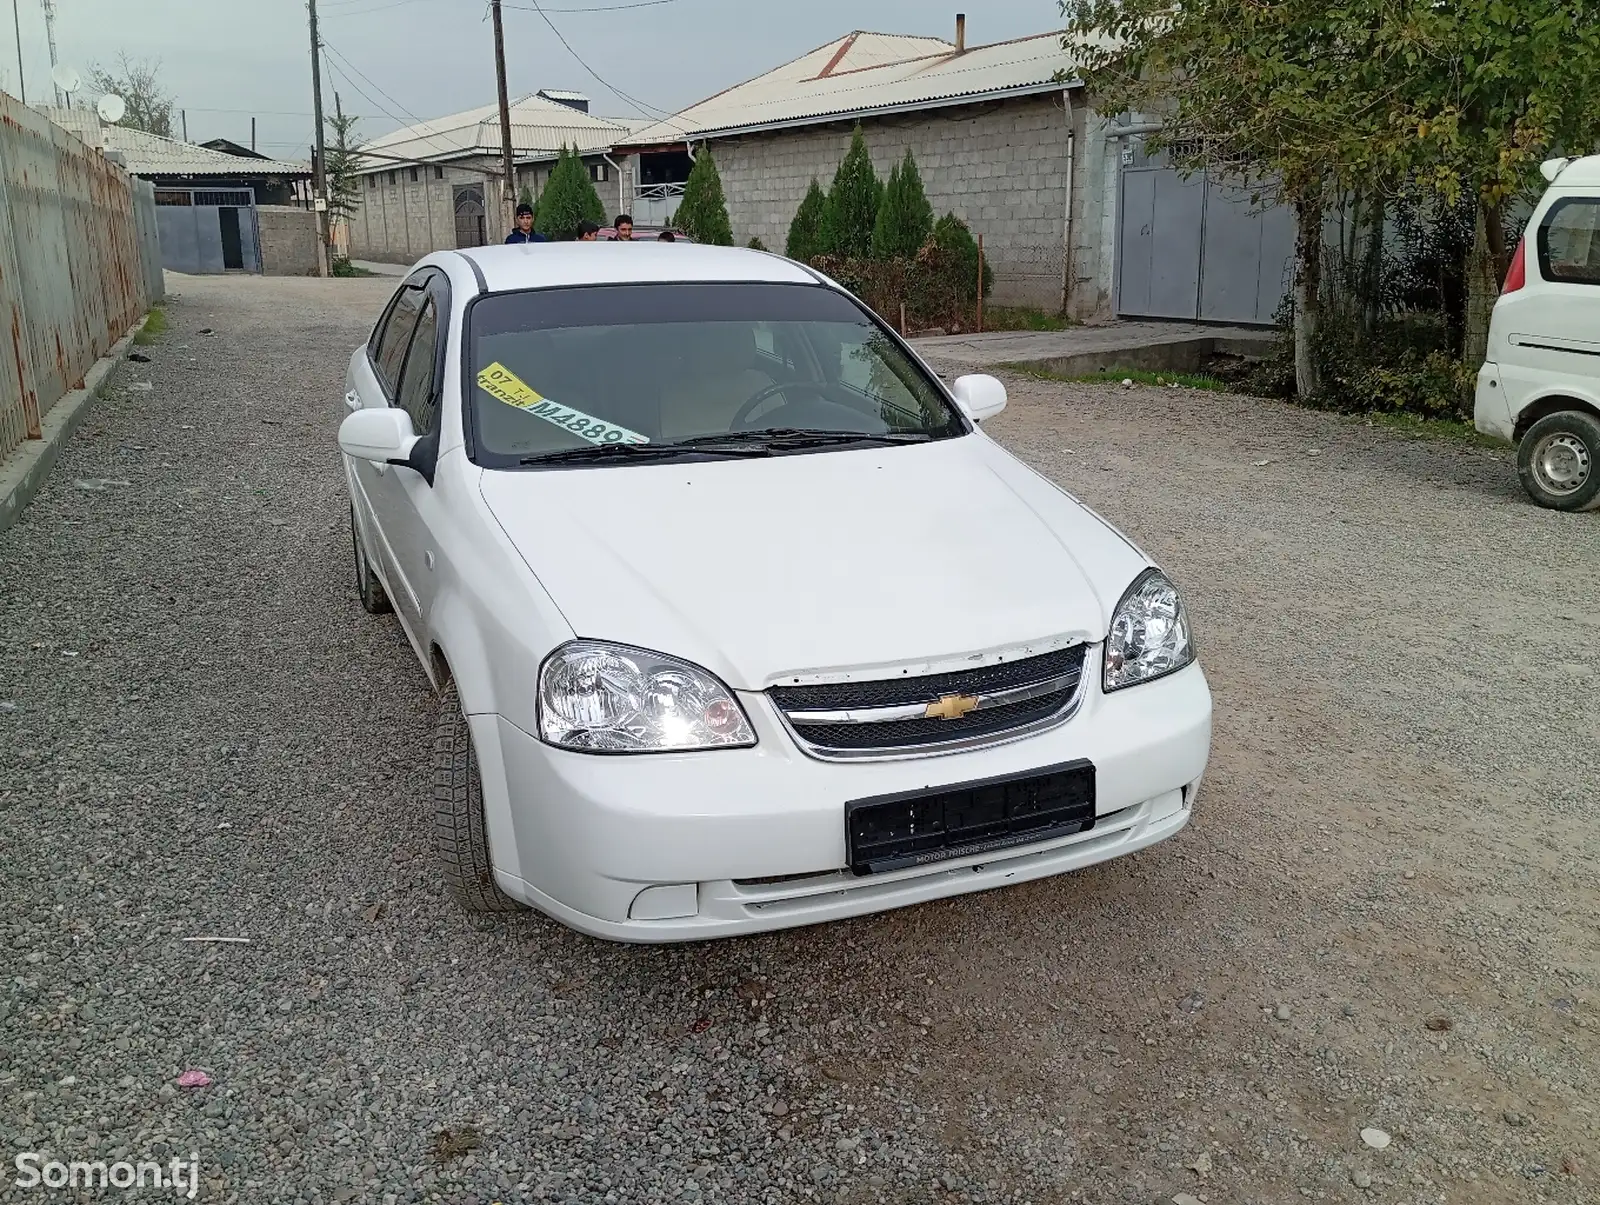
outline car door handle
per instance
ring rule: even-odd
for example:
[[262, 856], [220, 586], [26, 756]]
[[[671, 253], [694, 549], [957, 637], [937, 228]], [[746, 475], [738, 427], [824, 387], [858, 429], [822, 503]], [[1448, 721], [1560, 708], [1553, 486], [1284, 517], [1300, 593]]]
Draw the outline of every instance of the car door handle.
[[344, 396], [344, 401], [347, 407], [351, 411], [355, 411], [362, 408], [362, 403], [359, 393], [354, 390], [348, 390]]

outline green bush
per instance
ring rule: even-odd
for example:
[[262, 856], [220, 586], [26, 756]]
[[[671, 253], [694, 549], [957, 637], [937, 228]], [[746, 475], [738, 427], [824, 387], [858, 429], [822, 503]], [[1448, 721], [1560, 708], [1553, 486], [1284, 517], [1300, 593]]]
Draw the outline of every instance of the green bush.
[[1325, 389], [1322, 403], [1341, 410], [1404, 413], [1423, 417], [1468, 421], [1472, 418], [1475, 380], [1475, 372], [1465, 368], [1453, 354], [1435, 349], [1421, 356], [1411, 353], [1392, 363], [1372, 362], [1354, 367], [1336, 383], [1336, 392]]
[[758, 237], [752, 237], [749, 241], [747, 245], [749, 249], [758, 250], [763, 252], [768, 250], [762, 240]]
[[892, 171], [876, 216], [871, 249], [874, 258], [881, 259], [915, 256], [929, 239], [934, 227], [933, 211], [927, 199], [913, 154], [908, 148], [902, 161]]
[[535, 231], [554, 241], [574, 240], [582, 222], [589, 221], [603, 225], [606, 219], [604, 208], [590, 178], [588, 171], [576, 150], [564, 147], [538, 202], [535, 221]]
[[791, 224], [786, 241], [785, 254], [791, 259], [802, 262], [808, 262], [827, 251], [823, 241], [823, 227], [827, 206], [827, 199], [817, 180], [813, 178]]
[[859, 297], [890, 326], [898, 328], [903, 304], [909, 330], [938, 328], [953, 332], [970, 326], [975, 312], [963, 290], [962, 276], [967, 266], [931, 238], [914, 257], [883, 259], [822, 255], [813, 261], [817, 267]]
[[719, 174], [708, 146], [698, 152], [684, 189], [683, 197], [675, 217], [676, 226], [699, 243], [722, 246], [733, 246], [734, 242], [724, 194]]
[[882, 197], [882, 185], [874, 171], [860, 124], [855, 129], [849, 150], [838, 168], [828, 197], [822, 225], [824, 253], [845, 258], [864, 258], [871, 254], [873, 234]]
[[[964, 282], [961, 286], [963, 298], [970, 304], [976, 303], [977, 294], [978, 252], [977, 244], [966, 224], [952, 213], [948, 213], [934, 225], [932, 241], [948, 256], [959, 264], [959, 271], [964, 273]], [[983, 293], [986, 298], [992, 293], [994, 278], [992, 267], [985, 261], [983, 268]]]

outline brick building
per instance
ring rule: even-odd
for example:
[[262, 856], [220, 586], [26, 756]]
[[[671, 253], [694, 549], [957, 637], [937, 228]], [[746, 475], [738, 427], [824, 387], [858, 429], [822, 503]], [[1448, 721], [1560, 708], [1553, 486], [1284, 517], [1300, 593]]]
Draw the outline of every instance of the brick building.
[[616, 149], [633, 160], [634, 213], [642, 221], [661, 220], [676, 207], [692, 147], [710, 146], [721, 175], [737, 243], [754, 237], [781, 251], [797, 206], [814, 177], [827, 188], [859, 121], [879, 175], [884, 178], [909, 147], [915, 156], [935, 214], [953, 212], [984, 238], [986, 254], [996, 273], [996, 301], [1066, 309], [1082, 317], [1104, 317], [1113, 310], [1117, 175], [1112, 124], [1091, 111], [1057, 32], [988, 45], [966, 45], [964, 19], [958, 19], [956, 40], [855, 32], [633, 134]]

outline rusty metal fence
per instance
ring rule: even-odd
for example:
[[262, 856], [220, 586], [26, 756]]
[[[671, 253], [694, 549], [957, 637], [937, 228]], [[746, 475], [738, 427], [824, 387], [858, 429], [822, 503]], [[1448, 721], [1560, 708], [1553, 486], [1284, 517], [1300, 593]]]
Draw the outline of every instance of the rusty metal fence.
[[98, 151], [10, 96], [0, 92], [0, 458], [28, 439], [42, 438], [42, 420], [64, 395], [83, 386], [85, 374], [160, 296], [159, 251], [153, 244], [155, 225], [153, 195]]

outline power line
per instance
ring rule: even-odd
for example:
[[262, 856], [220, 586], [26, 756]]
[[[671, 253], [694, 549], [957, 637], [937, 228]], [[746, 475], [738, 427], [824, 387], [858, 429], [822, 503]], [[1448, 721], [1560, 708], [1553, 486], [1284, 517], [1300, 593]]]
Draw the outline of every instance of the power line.
[[524, 5], [508, 3], [503, 4], [503, 8], [544, 13], [566, 14], [579, 13], [603, 13], [669, 5], [679, 0], [634, 0], [634, 2], [585, 7], [551, 8], [543, 9], [535, 5]]
[[[420, 1], [412, 0], [327, 0], [326, 6], [338, 10], [328, 14], [328, 19], [358, 16], [391, 10]], [[564, 14], [602, 13], [623, 11], [674, 4], [679, 0], [628, 0], [628, 2], [604, 5], [589, 5], [573, 7], [552, 7], [545, 11], [559, 15]], [[535, 12], [540, 10], [528, 5], [504, 3], [503, 7]]]
[[636, 110], [647, 116], [653, 113], [659, 118], [665, 118], [671, 116], [670, 112], [648, 104], [625, 92], [598, 74], [574, 49], [538, 2], [534, 0], [532, 10], [538, 14], [573, 58], [597, 81], [626, 103], [633, 105]]
[[[306, 118], [315, 117], [310, 112], [277, 111], [254, 109], [219, 108], [209, 108], [187, 104], [186, 108], [193, 108], [199, 113], [206, 112], [228, 114], [238, 114], [254, 116], [284, 116]], [[375, 120], [387, 114], [355, 114], [361, 117]]]
[[[383, 111], [385, 116], [402, 127], [406, 127], [406, 121], [383, 109], [382, 105], [363, 90], [355, 80], [335, 62], [329, 62], [329, 70], [335, 73], [368, 102]], [[444, 146], [424, 134], [419, 136], [443, 154], [454, 154], [459, 148]]]
[[[401, 126], [409, 126], [416, 129], [420, 138], [443, 153], [453, 153], [460, 148], [444, 145], [434, 139], [444, 137], [426, 122], [417, 117], [370, 79], [344, 55], [324, 40], [323, 47], [343, 65], [348, 71], [331, 64], [352, 87], [360, 95]], [[349, 76], [351, 70], [381, 95], [385, 97], [411, 119], [410, 123], [405, 122], [385, 108], [381, 103], [375, 100]]]
[[[330, 19], [339, 18], [353, 17], [391, 10], [417, 1], [415, 0], [391, 0], [391, 2], [377, 4], [372, 7], [350, 10], [337, 11], [329, 15]], [[367, 0], [356, 0], [356, 2], [367, 2]]]

